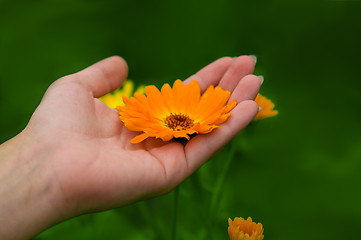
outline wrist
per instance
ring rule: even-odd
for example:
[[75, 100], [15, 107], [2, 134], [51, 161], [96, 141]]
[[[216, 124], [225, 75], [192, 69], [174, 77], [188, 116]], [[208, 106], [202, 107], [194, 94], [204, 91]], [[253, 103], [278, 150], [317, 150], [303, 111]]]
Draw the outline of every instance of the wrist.
[[[41, 142], [30, 138], [24, 131], [12, 139], [0, 146], [0, 239], [26, 239], [35, 235], [50, 226], [62, 220], [61, 208], [58, 200], [57, 193], [54, 182], [54, 177], [49, 170], [50, 159], [53, 152], [51, 148]], [[17, 231], [14, 229], [22, 229]]]

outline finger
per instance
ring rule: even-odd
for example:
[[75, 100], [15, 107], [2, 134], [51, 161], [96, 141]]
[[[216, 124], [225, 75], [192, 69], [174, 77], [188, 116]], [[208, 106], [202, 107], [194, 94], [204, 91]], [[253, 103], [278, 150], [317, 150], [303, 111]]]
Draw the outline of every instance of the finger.
[[237, 105], [235, 109], [233, 109], [230, 118], [218, 128], [212, 132], [208, 134], [195, 136], [192, 140], [188, 142], [185, 148], [185, 152], [190, 172], [194, 171], [207, 161], [212, 155], [229, 141], [239, 132], [249, 124], [249, 123], [254, 117], [258, 111], [258, 106], [255, 102], [250, 100], [246, 100]]
[[244, 55], [239, 57], [235, 59], [225, 73], [220, 81], [219, 86], [226, 90], [233, 91], [234, 89], [237, 85], [240, 80], [245, 76], [253, 73], [255, 65], [255, 60], [253, 59], [249, 56]]
[[185, 80], [184, 83], [187, 84], [194, 80], [196, 80], [199, 84], [202, 92], [206, 90], [206, 88], [210, 85], [218, 85], [218, 84], [222, 77], [230, 66], [234, 60], [233, 58], [229, 57], [223, 57], [211, 63], [205, 67], [203, 68], [195, 74]]
[[127, 64], [124, 59], [118, 56], [113, 56], [100, 61], [79, 72], [67, 77], [78, 82], [87, 88], [91, 92], [93, 96], [97, 98], [102, 96], [120, 87], [123, 82], [127, 77], [128, 69]]
[[262, 82], [260, 78], [254, 75], [248, 75], [244, 77], [243, 77], [239, 83], [237, 85], [233, 91], [229, 101], [236, 100], [237, 102], [241, 102], [247, 100], [254, 100], [262, 84]]

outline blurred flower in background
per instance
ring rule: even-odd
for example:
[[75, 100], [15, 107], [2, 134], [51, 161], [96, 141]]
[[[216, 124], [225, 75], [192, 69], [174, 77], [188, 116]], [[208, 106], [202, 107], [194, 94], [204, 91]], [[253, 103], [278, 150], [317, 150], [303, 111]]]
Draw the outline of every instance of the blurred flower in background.
[[[133, 95], [134, 89], [134, 85], [133, 81], [128, 79], [123, 83], [122, 87], [118, 89], [99, 98], [101, 101], [105, 103], [108, 107], [112, 108], [116, 108], [116, 106], [124, 106], [123, 97], [123, 96], [130, 97]], [[142, 85], [137, 88], [135, 92], [137, 92], [141, 94], [144, 94], [144, 85]]]
[[251, 217], [250, 217], [246, 220], [242, 218], [236, 217], [233, 222], [229, 217], [228, 221], [229, 223], [228, 231], [230, 239], [231, 240], [263, 240], [264, 237], [263, 232], [264, 230], [262, 224], [253, 222]]
[[132, 143], [138, 143], [149, 137], [153, 137], [160, 138], [164, 141], [168, 141], [174, 138], [185, 138], [189, 140], [191, 134], [205, 134], [210, 132], [228, 119], [231, 110], [236, 106], [237, 102], [234, 100], [227, 104], [232, 92], [224, 90], [220, 87], [209, 86], [207, 90], [201, 95], [200, 87], [197, 81], [193, 81], [186, 86], [181, 80], [176, 80], [171, 88], [169, 84], [164, 84], [160, 92], [153, 84], [144, 88], [147, 96], [137, 93], [135, 93], [133, 98], [123, 97], [125, 106], [118, 106], [117, 109], [120, 114], [120, 118], [129, 130], [143, 132], [131, 140]]
[[253, 120], [257, 120], [274, 116], [278, 114], [278, 110], [274, 110], [275, 104], [270, 100], [264, 96], [258, 93], [258, 94], [255, 99], [256, 104], [257, 103], [260, 108], [259, 112], [256, 115]]

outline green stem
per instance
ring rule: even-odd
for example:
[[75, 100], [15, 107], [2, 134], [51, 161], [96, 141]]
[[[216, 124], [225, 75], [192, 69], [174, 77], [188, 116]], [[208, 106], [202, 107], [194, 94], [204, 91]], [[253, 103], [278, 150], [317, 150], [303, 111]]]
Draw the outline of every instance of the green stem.
[[175, 240], [176, 238], [177, 217], [178, 201], [179, 195], [179, 191], [180, 185], [179, 185], [175, 188], [174, 195], [174, 199], [173, 208], [174, 206], [173, 212], [174, 210], [173, 214], [172, 231], [172, 238], [170, 239]]
[[237, 144], [233, 141], [235, 141], [234, 139], [230, 144], [230, 149], [223, 167], [222, 171], [218, 177], [214, 192], [211, 200], [210, 207], [210, 219], [213, 219], [216, 214], [219, 207], [219, 203], [220, 199], [221, 191], [223, 187], [226, 175], [227, 175], [230, 165], [232, 161], [237, 148]]
[[213, 235], [211, 234], [211, 230], [213, 227], [213, 221], [217, 212], [218, 212], [220, 195], [224, 184], [225, 178], [227, 174], [233, 158], [237, 148], [237, 144], [234, 141], [237, 139], [233, 139], [229, 144], [229, 148], [230, 148], [226, 158], [222, 169], [220, 174], [218, 176], [217, 181], [215, 185], [214, 191], [211, 198], [209, 209], [209, 214], [207, 223], [209, 231], [207, 231], [207, 235], [208, 239], [214, 239]]
[[164, 227], [160, 226], [161, 225], [157, 223], [149, 210], [149, 207], [147, 206], [145, 201], [142, 201], [137, 203], [138, 208], [143, 217], [145, 222], [151, 225], [152, 228], [152, 230], [153, 228], [157, 238], [158, 237], [164, 239], [167, 237], [166, 232], [163, 231]]

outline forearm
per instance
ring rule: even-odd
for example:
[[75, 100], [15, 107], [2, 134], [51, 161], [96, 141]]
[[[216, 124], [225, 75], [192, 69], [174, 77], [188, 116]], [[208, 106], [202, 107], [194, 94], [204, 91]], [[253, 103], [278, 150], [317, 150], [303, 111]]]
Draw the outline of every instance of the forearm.
[[28, 239], [53, 224], [60, 220], [57, 214], [57, 207], [55, 199], [56, 196], [54, 187], [52, 185], [51, 176], [47, 176], [44, 165], [50, 152], [46, 150], [44, 152], [44, 146], [28, 139], [24, 134], [20, 134], [0, 146], [0, 239]]

